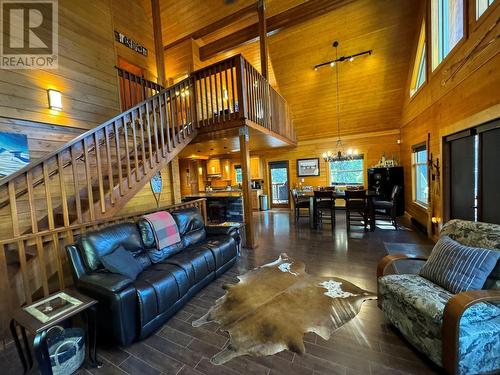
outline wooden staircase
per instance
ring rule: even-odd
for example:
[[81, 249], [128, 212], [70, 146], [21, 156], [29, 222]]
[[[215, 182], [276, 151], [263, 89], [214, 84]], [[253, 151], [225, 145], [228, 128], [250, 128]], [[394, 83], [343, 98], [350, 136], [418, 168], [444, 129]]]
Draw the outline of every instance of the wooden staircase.
[[[175, 85], [164, 89], [159, 86], [150, 87], [140, 99], [145, 99], [101, 125], [83, 134], [52, 153], [0, 181], [0, 312], [5, 318], [13, 307], [23, 305], [66, 286], [71, 275], [68, 271], [64, 246], [74, 241], [74, 236], [111, 221], [122, 220], [115, 218], [122, 207], [159, 171], [166, 166], [188, 144], [199, 134], [247, 125], [294, 144], [295, 136], [287, 103], [240, 54], [195, 72]], [[121, 85], [126, 83], [126, 75], [122, 70], [119, 74]], [[147, 93], [155, 94], [147, 99]]]

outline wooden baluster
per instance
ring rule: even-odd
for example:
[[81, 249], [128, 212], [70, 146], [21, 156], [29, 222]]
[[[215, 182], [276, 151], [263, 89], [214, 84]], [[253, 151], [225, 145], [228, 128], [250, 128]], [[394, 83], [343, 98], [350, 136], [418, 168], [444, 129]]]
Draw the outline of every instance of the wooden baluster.
[[208, 80], [207, 75], [207, 70], [203, 70], [203, 74], [204, 86], [205, 95], [206, 109], [206, 120], [207, 118], [206, 126], [208, 126], [210, 125], [209, 106], [209, 97], [207, 81]]
[[150, 116], [154, 117], [153, 118], [152, 125], [153, 123], [153, 130], [156, 154], [156, 162], [159, 163], [160, 161], [160, 154], [161, 152], [159, 144], [159, 129], [157, 121], [157, 115], [154, 104], [154, 97], [153, 99], [146, 102], [146, 111], [149, 119]]
[[197, 94], [195, 99], [196, 103], [195, 107], [199, 110], [198, 115], [198, 121], [197, 126], [198, 128], [206, 126], [204, 114], [203, 95], [203, 88], [201, 75], [199, 72], [196, 77], [195, 85], [197, 85], [198, 89], [196, 90]]
[[94, 132], [94, 147], [96, 162], [98, 182], [100, 206], [101, 208], [101, 213], [105, 213], [106, 211], [104, 187], [102, 172], [101, 156], [98, 132]]
[[[34, 190], [33, 187], [33, 179], [31, 170], [26, 172], [26, 180], [31, 219], [32, 233], [38, 233], [38, 221], [36, 211]], [[46, 264], [44, 251], [42, 242], [41, 237], [37, 236], [35, 239], [37, 258], [40, 265], [40, 274], [42, 282], [42, 287], [44, 296], [49, 296], [49, 291], [47, 274], [45, 264]]]
[[138, 146], [138, 141], [136, 132], [135, 121], [133, 117], [133, 110], [130, 114], [130, 120], [129, 124], [132, 131], [133, 143], [133, 149], [135, 168], [135, 172], [136, 182], [140, 181], [139, 174], [139, 167]]
[[176, 147], [176, 134], [171, 117], [172, 112], [171, 107], [171, 89], [164, 91], [160, 98], [164, 101], [163, 112], [163, 122], [165, 130], [167, 135], [168, 147], [168, 152], [171, 153], [172, 149]]
[[175, 95], [175, 90], [170, 89], [164, 93], [166, 117], [165, 118], [168, 124], [167, 128], [170, 133], [171, 131], [170, 139], [171, 137], [173, 149], [179, 142], [178, 134], [175, 125], [175, 114], [173, 106], [173, 102]]
[[77, 217], [78, 224], [83, 222], [81, 204], [80, 194], [79, 179], [78, 170], [77, 166], [76, 145], [70, 146], [70, 152], [72, 168], [72, 173], [73, 183], [75, 198], [75, 206]]
[[188, 82], [188, 92], [189, 94], [188, 99], [186, 104], [187, 106], [188, 128], [188, 135], [190, 135], [194, 130], [194, 126], [196, 115], [196, 108], [194, 104], [195, 94], [196, 96], [196, 91], [194, 87], [193, 80], [191, 77]]
[[[24, 241], [20, 240], [18, 242], [17, 240], [18, 254], [21, 274], [23, 282], [23, 287], [27, 303], [30, 304], [32, 301], [32, 297], [29, 285], [26, 262], [26, 255], [25, 250]], [[16, 196], [15, 191], [15, 183], [13, 179], [8, 182], [8, 191], [10, 207], [12, 223], [13, 237], [20, 237], [19, 218], [17, 208]]]
[[183, 139], [185, 137], [184, 134], [184, 129], [185, 123], [184, 125], [183, 108], [183, 94], [182, 90], [183, 88], [182, 83], [179, 83], [178, 87], [178, 91], [179, 95], [176, 95], [176, 110], [178, 123], [179, 135], [179, 140]]
[[214, 93], [212, 79], [212, 70], [210, 67], [208, 70], [209, 81], [210, 99], [210, 112], [211, 122], [213, 126], [216, 123], [214, 107]]
[[[166, 108], [166, 100], [164, 105], [162, 108], [162, 97], [165, 97], [165, 93], [157, 97], [158, 102], [157, 111], [154, 113], [158, 113], [159, 121], [159, 128], [161, 141], [162, 155], [164, 158], [166, 155], [166, 153], [169, 153], [171, 149], [170, 132], [168, 131], [168, 126], [165, 126], [166, 122], [166, 117], [164, 111]], [[167, 141], [165, 144], [165, 127], [167, 129], [167, 133], [166, 135]], [[165, 148], [167, 149], [165, 153]]]
[[139, 125], [140, 135], [141, 153], [142, 157], [141, 157], [144, 175], [146, 175], [146, 163], [147, 165], [146, 156], [145, 142], [144, 135], [144, 126], [142, 109], [140, 106], [137, 111], [138, 112], [138, 116], [135, 121]]
[[148, 103], [147, 101], [144, 105], [143, 115], [145, 119], [145, 120], [142, 121], [146, 124], [147, 132], [147, 139], [149, 150], [149, 154], [150, 168], [152, 169], [154, 165], [153, 162], [154, 157], [153, 154], [153, 144], [152, 139], [151, 126], [150, 115], [148, 107]]
[[93, 198], [92, 183], [92, 178], [91, 169], [88, 150], [89, 146], [89, 137], [83, 140], [85, 168], [86, 172], [87, 186], [87, 194], [89, 209], [89, 213], [90, 221], [95, 221], [95, 215]]
[[175, 138], [178, 144], [180, 143], [180, 127], [178, 121], [177, 107], [176, 103], [177, 101], [176, 88], [174, 87], [170, 92], [170, 106], [172, 122], [172, 128], [175, 129], [175, 134], [176, 134]]
[[254, 104], [255, 104], [255, 89], [253, 77], [253, 73], [245, 60], [245, 70], [247, 78], [247, 85], [249, 94], [247, 97], [247, 106], [249, 110], [249, 118], [253, 121], [257, 122], [256, 119], [256, 112]]
[[230, 73], [231, 81], [231, 88], [232, 108], [232, 117], [233, 119], [237, 117], [236, 102], [236, 95], [237, 93], [235, 87], [235, 83], [236, 77], [235, 79], [236, 72], [236, 68], [234, 62], [235, 59], [230, 60], [232, 61]]
[[144, 77], [140, 77], [140, 84], [141, 98], [141, 102], [145, 100], [146, 96], [145, 89], [145, 82], [143, 78]]
[[217, 65], [215, 65], [214, 68], [213, 79], [214, 83], [215, 101], [216, 106], [215, 110], [215, 114], [214, 116], [216, 120], [216, 123], [220, 123], [221, 122], [220, 117], [219, 105], [218, 96], [219, 98], [218, 89], [218, 82], [217, 77], [218, 73], [217, 69]]
[[129, 104], [127, 108], [128, 109], [132, 107], [133, 107], [132, 90], [131, 82], [131, 78], [130, 73], [127, 73], [128, 77], [128, 81], [129, 95]]
[[131, 171], [130, 158], [129, 136], [128, 135], [128, 124], [126, 121], [126, 116], [122, 116], [122, 124], [124, 131], [125, 151], [125, 155], [127, 174], [127, 180], [128, 188], [131, 189], [132, 187]]
[[115, 140], [115, 147], [117, 163], [118, 173], [118, 183], [120, 197], [124, 195], [123, 184], [123, 174], [122, 170], [121, 151], [120, 136], [119, 129], [117, 121], [113, 121], [113, 125]]
[[[225, 61], [222, 68], [224, 73], [223, 74], [221, 70], [221, 90], [222, 114], [223, 122], [226, 122], [226, 108], [228, 113], [229, 113], [229, 93], [228, 89], [227, 72], [227, 61]], [[227, 100], [225, 100], [224, 91], [225, 89], [226, 91]], [[225, 83], [224, 81], [223, 77], [224, 79], [225, 77]]]
[[187, 99], [189, 96], [189, 91], [187, 87], [186, 86], [186, 82], [183, 82], [181, 85], [184, 95], [181, 95], [180, 100], [181, 113], [182, 121], [182, 130], [183, 128], [182, 135], [183, 139], [185, 139], [188, 131], [188, 127], [187, 104]]
[[[0, 245], [0, 294], [3, 298], [0, 301], [0, 306], [3, 307], [0, 311], [1, 313], [1, 317], [7, 320], [11, 315], [14, 308], [12, 304], [13, 299], [12, 298], [11, 286], [9, 280], [9, 274], [7, 264], [7, 260], [5, 255], [7, 250], [8, 245]], [[8, 322], [4, 321], [6, 327]]]
[[104, 129], [105, 145], [107, 158], [108, 180], [108, 185], [110, 197], [110, 201], [113, 206], [115, 203], [114, 187], [113, 170], [111, 150], [110, 142], [109, 129], [109, 125], [105, 125]]
[[63, 223], [65, 227], [69, 226], [70, 224], [68, 204], [67, 200], [66, 185], [64, 175], [64, 166], [63, 153], [58, 153], [57, 156], [57, 163], [59, 180], [59, 184], [61, 195], [61, 202], [63, 218]]

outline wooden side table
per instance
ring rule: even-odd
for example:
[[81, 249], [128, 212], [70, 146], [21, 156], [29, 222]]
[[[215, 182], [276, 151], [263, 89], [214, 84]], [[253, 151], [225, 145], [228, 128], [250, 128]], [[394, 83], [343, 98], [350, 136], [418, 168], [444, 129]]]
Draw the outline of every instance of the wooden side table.
[[[34, 335], [33, 346], [35, 356], [39, 366], [40, 373], [43, 375], [53, 375], [46, 337], [48, 329], [80, 313], [84, 314], [84, 320], [86, 327], [86, 338], [88, 350], [88, 359], [92, 367], [101, 367], [102, 365], [98, 360], [97, 356], [96, 337], [96, 309], [97, 301], [82, 294], [72, 289], [61, 291], [70, 297], [80, 301], [81, 303], [53, 316], [53, 318], [43, 322], [26, 310], [45, 303], [52, 298], [61, 292], [56, 293], [30, 305], [16, 310], [10, 323], [10, 329], [25, 373], [33, 367], [33, 361], [30, 350], [26, 332], [28, 331]], [[17, 330], [18, 325], [20, 328], [24, 349], [20, 342]]]

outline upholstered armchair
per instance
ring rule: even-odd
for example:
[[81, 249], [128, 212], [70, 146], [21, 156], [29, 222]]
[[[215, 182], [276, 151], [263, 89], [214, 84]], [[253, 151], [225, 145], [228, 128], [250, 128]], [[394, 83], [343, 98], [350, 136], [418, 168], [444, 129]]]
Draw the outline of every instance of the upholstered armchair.
[[[387, 318], [404, 336], [409, 342], [438, 365], [444, 367], [449, 374], [469, 374], [498, 373], [500, 369], [500, 267], [498, 263], [489, 276], [482, 290], [468, 291], [454, 295], [445, 289], [418, 275], [408, 274], [385, 275], [386, 268], [393, 263], [405, 259], [427, 260], [425, 257], [401, 254], [385, 256], [380, 262], [377, 269], [378, 289], [378, 303]], [[441, 236], [446, 235], [466, 246], [493, 249], [500, 251], [500, 225], [481, 223], [459, 220], [451, 220], [442, 228]]]

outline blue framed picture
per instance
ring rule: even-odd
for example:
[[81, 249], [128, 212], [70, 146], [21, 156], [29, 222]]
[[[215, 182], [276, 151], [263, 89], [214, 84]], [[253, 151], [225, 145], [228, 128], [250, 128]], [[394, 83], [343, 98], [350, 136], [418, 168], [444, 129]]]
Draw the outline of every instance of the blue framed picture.
[[5, 177], [17, 171], [25, 166], [29, 163], [29, 153], [27, 136], [23, 134], [0, 132], [0, 178]]

